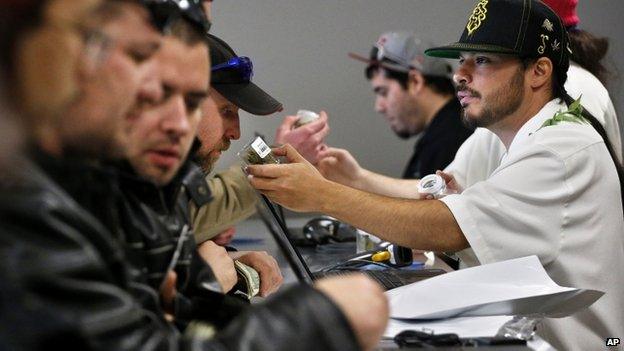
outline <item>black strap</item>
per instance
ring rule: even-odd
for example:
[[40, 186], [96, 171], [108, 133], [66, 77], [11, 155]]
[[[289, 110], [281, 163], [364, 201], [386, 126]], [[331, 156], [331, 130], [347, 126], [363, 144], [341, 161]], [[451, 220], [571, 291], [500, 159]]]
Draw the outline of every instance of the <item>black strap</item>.
[[[601, 136], [605, 143], [608, 151], [615, 165], [619, 180], [620, 186], [620, 193], [622, 202], [624, 208], [624, 170], [622, 165], [618, 159], [616, 155], [614, 150], [613, 145], [609, 139], [605, 129], [603, 125], [585, 108], [583, 108], [582, 115], [589, 121], [592, 126], [598, 133]], [[570, 95], [566, 93], [564, 100], [567, 105], [569, 106], [575, 101]]]

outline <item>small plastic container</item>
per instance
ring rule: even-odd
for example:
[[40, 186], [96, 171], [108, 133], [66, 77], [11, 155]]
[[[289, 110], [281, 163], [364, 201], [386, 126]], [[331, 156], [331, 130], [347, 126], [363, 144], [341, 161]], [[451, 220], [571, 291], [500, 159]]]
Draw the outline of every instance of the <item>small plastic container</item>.
[[431, 174], [422, 178], [419, 183], [418, 188], [418, 193], [425, 195], [432, 195], [434, 199], [439, 199], [447, 195], [446, 183], [442, 177], [436, 174]]
[[267, 164], [279, 164], [279, 161], [273, 154], [270, 147], [266, 144], [262, 138], [258, 136], [256, 136], [240, 150], [237, 154], [243, 161], [246, 165]]
[[299, 110], [296, 115], [299, 119], [295, 122], [295, 128], [297, 128], [312, 122], [316, 120], [320, 117], [319, 114], [316, 113], [312, 111], [306, 110]]

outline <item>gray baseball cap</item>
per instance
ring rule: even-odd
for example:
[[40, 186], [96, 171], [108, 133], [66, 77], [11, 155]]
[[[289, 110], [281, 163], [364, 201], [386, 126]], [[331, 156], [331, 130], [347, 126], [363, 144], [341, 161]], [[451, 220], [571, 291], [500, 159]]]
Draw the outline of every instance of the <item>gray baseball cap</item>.
[[416, 37], [414, 33], [406, 32], [386, 32], [381, 35], [373, 47], [368, 58], [354, 53], [349, 53], [349, 57], [369, 64], [369, 66], [374, 65], [380, 66], [390, 70], [402, 72], [407, 72], [412, 69], [416, 69], [425, 75], [440, 76], [450, 78], [452, 71], [452, 67], [446, 60], [429, 57], [424, 54], [425, 49], [431, 47], [431, 43], [425, 42]]

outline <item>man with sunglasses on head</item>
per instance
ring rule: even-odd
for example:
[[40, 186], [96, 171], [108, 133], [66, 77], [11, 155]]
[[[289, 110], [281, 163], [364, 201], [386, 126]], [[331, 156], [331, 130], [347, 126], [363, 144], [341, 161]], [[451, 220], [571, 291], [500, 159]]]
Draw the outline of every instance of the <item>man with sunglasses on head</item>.
[[[211, 92], [202, 107], [203, 116], [198, 129], [198, 137], [200, 147], [195, 152], [194, 159], [201, 167], [206, 175], [209, 175], [222, 153], [228, 149], [231, 141], [240, 139], [239, 109], [255, 115], [270, 115], [283, 109], [281, 104], [251, 81], [253, 73], [253, 65], [250, 58], [237, 56], [226, 42], [210, 34], [208, 38], [212, 65], [211, 84]], [[195, 237], [198, 243], [205, 243], [200, 246], [200, 252], [204, 251], [204, 245], [211, 247], [220, 238], [218, 234], [254, 213], [257, 200], [257, 193], [249, 184], [239, 166], [235, 166], [207, 178], [213, 199], [209, 204], [199, 206], [191, 200], [190, 207]], [[259, 296], [265, 296], [279, 288], [282, 281], [281, 273], [274, 258], [265, 252], [255, 251], [229, 251], [230, 256], [258, 271], [260, 278]], [[280, 128], [285, 130], [278, 132], [277, 140], [288, 139], [298, 143], [302, 148], [317, 149], [326, 133], [322, 130], [328, 127], [324, 113], [320, 120], [292, 131], [286, 124], [295, 122], [298, 117], [288, 116]]]
[[[211, 59], [213, 63], [213, 91], [227, 99], [220, 99], [219, 109], [223, 119], [223, 130], [213, 130], [205, 120], [199, 130], [202, 147], [198, 150], [195, 159], [207, 176], [207, 180], [214, 200], [206, 206], [198, 207], [191, 203], [191, 213], [193, 225], [198, 242], [209, 240], [219, 241], [223, 245], [227, 245], [234, 232], [234, 225], [254, 214], [256, 210], [257, 194], [247, 181], [245, 176], [238, 165], [211, 175], [215, 165], [223, 152], [229, 149], [231, 140], [237, 140], [241, 137], [237, 110], [241, 109], [251, 114], [261, 116], [273, 114], [282, 110], [282, 104], [256, 86], [251, 80], [253, 75], [253, 65], [250, 58], [236, 56], [231, 48], [219, 38], [211, 38], [219, 49], [211, 49]], [[329, 133], [328, 115], [322, 110], [318, 119], [302, 126], [297, 126], [298, 116], [287, 115], [276, 131], [274, 141], [276, 145], [290, 144], [302, 154], [309, 162], [316, 164], [321, 153], [325, 148], [324, 140]]]
[[[229, 244], [235, 232], [235, 225], [254, 214], [256, 210], [257, 195], [255, 191], [249, 184], [239, 166], [234, 166], [210, 175], [222, 152], [229, 148], [229, 142], [223, 141], [210, 147], [203, 145], [203, 155], [198, 156], [196, 160], [207, 176], [207, 180], [214, 200], [207, 205], [200, 208], [191, 203], [191, 215], [196, 238], [199, 243], [210, 239], [224, 246]], [[299, 117], [291, 115], [286, 116], [275, 132], [274, 145], [290, 144], [310, 162], [316, 165], [320, 158], [321, 152], [327, 148], [323, 141], [329, 133], [328, 115], [322, 110], [319, 117], [316, 121], [294, 128]], [[259, 115], [271, 114], [281, 110], [282, 106], [274, 99], [267, 95], [269, 99], [264, 102], [270, 108], [259, 111], [251, 112], [243, 106], [244, 111]], [[209, 19], [211, 19], [212, 0], [200, 0]], [[227, 69], [227, 63], [223, 60], [220, 70]], [[235, 138], [226, 135], [228, 140], [236, 140]], [[250, 78], [253, 74], [252, 66]], [[228, 86], [224, 82], [221, 86]]]
[[[239, 140], [240, 133], [239, 108], [255, 115], [269, 115], [283, 109], [281, 104], [251, 81], [253, 66], [250, 58], [237, 56], [231, 48], [222, 40], [212, 35], [208, 35], [211, 61], [211, 91], [209, 96], [201, 106], [203, 117], [199, 124], [197, 136], [200, 145], [194, 155], [194, 159], [201, 167], [205, 174], [209, 174], [223, 151], [228, 150], [231, 140]], [[208, 179], [214, 200], [202, 207], [191, 201], [190, 206], [196, 241], [201, 244], [199, 250], [203, 252], [205, 246], [212, 247], [211, 233], [217, 233], [223, 230], [223, 226], [233, 225], [238, 216], [252, 215], [257, 196], [255, 191], [248, 183], [238, 166]], [[277, 290], [283, 280], [276, 260], [265, 252], [253, 251], [229, 251], [231, 257], [253, 268], [259, 273], [260, 279], [259, 296], [265, 296]]]
[[[237, 56], [228, 44], [214, 36], [208, 35], [212, 65], [211, 92], [202, 107], [203, 116], [198, 129], [198, 138], [200, 146], [195, 152], [194, 159], [201, 167], [206, 175], [210, 174], [221, 153], [228, 149], [231, 141], [240, 139], [239, 109], [258, 116], [270, 115], [282, 110], [281, 104], [251, 81], [253, 74], [253, 65], [250, 58]], [[190, 207], [195, 237], [200, 246], [200, 252], [204, 250], [205, 244], [209, 247], [218, 242], [223, 232], [233, 231], [233, 225], [254, 213], [257, 200], [257, 193], [249, 184], [239, 166], [235, 166], [207, 178], [213, 199], [209, 204], [199, 206], [191, 200]], [[229, 251], [230, 256], [258, 271], [260, 278], [259, 296], [265, 296], [279, 288], [282, 281], [281, 273], [274, 258], [265, 252], [255, 251]], [[292, 131], [292, 125], [297, 120], [297, 116], [287, 116], [278, 130], [276, 140], [280, 141], [287, 140], [297, 144], [300, 150], [317, 150], [328, 130], [326, 114], [323, 112], [319, 120]], [[228, 243], [218, 243], [223, 246]]]

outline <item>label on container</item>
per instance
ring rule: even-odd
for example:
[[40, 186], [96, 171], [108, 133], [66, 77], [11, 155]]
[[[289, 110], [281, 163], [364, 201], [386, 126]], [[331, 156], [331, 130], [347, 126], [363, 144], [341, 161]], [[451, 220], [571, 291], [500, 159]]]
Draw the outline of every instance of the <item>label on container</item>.
[[257, 137], [251, 145], [251, 146], [256, 153], [262, 158], [266, 157], [271, 151], [270, 147], [267, 145], [261, 137]]

